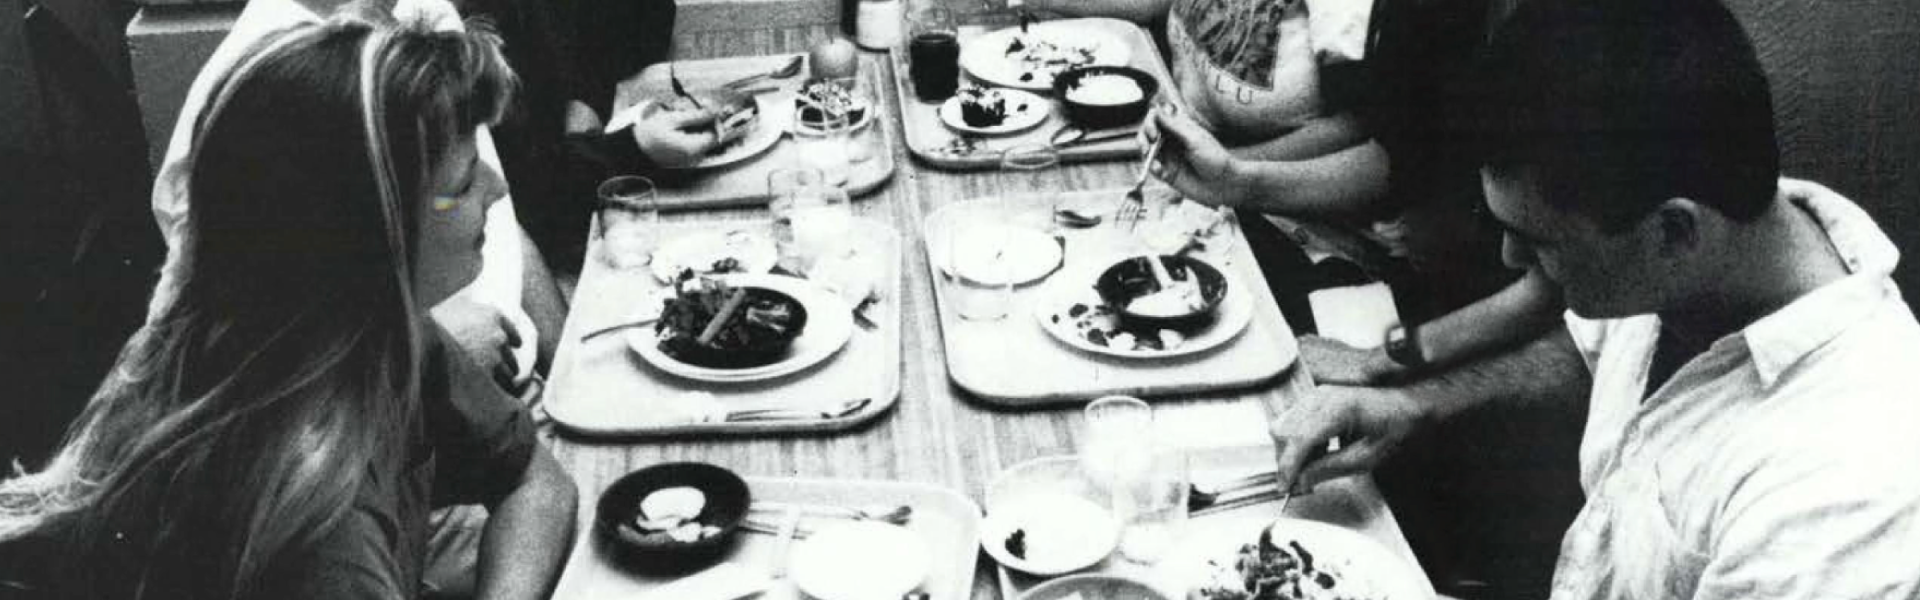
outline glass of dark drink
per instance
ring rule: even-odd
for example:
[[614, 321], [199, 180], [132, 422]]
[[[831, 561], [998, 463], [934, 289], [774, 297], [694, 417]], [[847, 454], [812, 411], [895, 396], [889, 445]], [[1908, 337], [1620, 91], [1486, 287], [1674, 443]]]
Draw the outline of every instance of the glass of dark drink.
[[916, 96], [925, 101], [939, 101], [951, 97], [957, 91], [959, 75], [958, 61], [960, 50], [955, 23], [950, 12], [939, 8], [928, 8], [917, 12], [911, 17], [912, 37], [909, 43], [910, 75]]

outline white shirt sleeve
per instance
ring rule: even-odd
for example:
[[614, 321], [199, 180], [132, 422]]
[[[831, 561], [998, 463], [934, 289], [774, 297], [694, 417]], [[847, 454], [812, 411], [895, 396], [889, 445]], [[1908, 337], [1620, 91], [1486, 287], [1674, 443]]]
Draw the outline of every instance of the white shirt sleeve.
[[1847, 451], [1835, 449], [1823, 457], [1785, 451], [1774, 464], [1751, 475], [1723, 508], [1710, 541], [1710, 558], [1695, 593], [1694, 600], [1722, 600], [1762, 598], [1793, 599], [1920, 599], [1920, 562], [1916, 562], [1916, 550], [1920, 550], [1920, 483], [1916, 483], [1911, 457], [1838, 456]]

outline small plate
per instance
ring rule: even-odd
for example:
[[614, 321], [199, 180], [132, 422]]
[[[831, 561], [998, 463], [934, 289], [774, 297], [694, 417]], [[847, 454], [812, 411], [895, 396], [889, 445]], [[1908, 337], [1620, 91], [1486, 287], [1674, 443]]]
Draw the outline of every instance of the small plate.
[[745, 273], [766, 273], [778, 262], [777, 246], [768, 237], [749, 230], [731, 230], [710, 230], [694, 232], [667, 240], [653, 255], [649, 266], [656, 279], [663, 283], [671, 283], [684, 269], [692, 269], [698, 274], [709, 274], [716, 262], [730, 258], [738, 262]]
[[[1108, 509], [1087, 498], [1058, 490], [1033, 490], [1008, 497], [990, 509], [981, 529], [981, 546], [995, 560], [1012, 569], [1040, 576], [1057, 575], [1089, 567], [1105, 559], [1118, 545], [1121, 525]], [[1023, 546], [1021, 556], [1015, 556], [1009, 545], [1016, 532], [1020, 533], [1018, 545]]]
[[[857, 97], [853, 102], [853, 109], [859, 111], [859, 118], [852, 123], [848, 130], [857, 131], [873, 122], [874, 109], [871, 101], [863, 97]], [[792, 121], [791, 128], [794, 133], [802, 135], [820, 135], [820, 131], [817, 126], [806, 122], [796, 117]], [[799, 102], [797, 96], [793, 101], [792, 107], [797, 115]]]
[[963, 122], [961, 110], [964, 94], [956, 94], [940, 106], [938, 113], [941, 121], [948, 127], [958, 131], [980, 135], [998, 135], [1018, 132], [1034, 127], [1047, 120], [1052, 108], [1051, 101], [1030, 92], [1014, 89], [990, 88], [988, 93], [999, 94], [1003, 99], [1009, 113], [1001, 124], [989, 127], [975, 127]]
[[[1085, 326], [1099, 326], [1107, 323], [1101, 319], [1118, 319], [1118, 315], [1110, 312], [1102, 316], [1097, 313], [1106, 310], [1092, 284], [1107, 265], [1102, 264], [1094, 269], [1076, 269], [1055, 279], [1044, 292], [1033, 313], [1041, 328], [1063, 344], [1083, 351], [1109, 356], [1138, 359], [1172, 358], [1204, 352], [1231, 341], [1250, 325], [1255, 308], [1253, 299], [1233, 273], [1226, 269], [1220, 269], [1227, 282], [1226, 296], [1218, 308], [1219, 314], [1212, 324], [1199, 331], [1188, 334], [1179, 346], [1165, 350], [1122, 348], [1098, 344], [1088, 339]], [[1075, 314], [1075, 306], [1086, 307], [1086, 314]]]
[[1142, 581], [1117, 575], [1099, 574], [1085, 574], [1064, 577], [1045, 582], [1021, 595], [1018, 600], [1058, 600], [1123, 598], [1129, 600], [1174, 600], [1170, 596]]
[[656, 333], [652, 327], [640, 327], [629, 330], [625, 337], [628, 345], [646, 362], [671, 374], [692, 380], [727, 383], [767, 380], [804, 370], [830, 357], [846, 344], [853, 331], [851, 307], [836, 295], [806, 280], [785, 276], [761, 274], [729, 274], [721, 279], [730, 285], [767, 288], [786, 293], [800, 302], [807, 309], [808, 319], [805, 329], [794, 342], [786, 359], [767, 365], [746, 369], [722, 369], [698, 366], [679, 361], [660, 350]]
[[1033, 23], [1023, 37], [1020, 27], [1011, 27], [994, 31], [963, 41], [960, 63], [972, 76], [995, 85], [1034, 91], [1050, 90], [1055, 76], [1073, 65], [1030, 68], [1019, 56], [1023, 52], [1009, 52], [1017, 37], [1024, 44], [1041, 42], [1064, 48], [1085, 49], [1092, 57], [1084, 64], [1123, 66], [1128, 64], [1132, 50], [1126, 42], [1106, 30], [1083, 20], [1061, 20]]
[[1228, 535], [1192, 535], [1178, 542], [1161, 562], [1168, 574], [1191, 590], [1210, 585], [1243, 586], [1234, 570], [1239, 548], [1256, 543], [1263, 530], [1271, 532], [1273, 543], [1284, 548], [1295, 542], [1312, 554], [1315, 567], [1326, 571], [1336, 579], [1335, 591], [1339, 597], [1376, 598], [1383, 600], [1422, 600], [1433, 597], [1424, 576], [1415, 568], [1376, 541], [1352, 530], [1321, 522], [1282, 517], [1267, 526]]
[[[982, 235], [979, 229], [969, 228], [959, 232], [949, 231], [943, 235], [970, 234], [981, 242], [968, 244], [960, 254], [949, 256], [951, 249], [941, 252], [941, 264], [950, 270], [973, 281], [990, 284], [1007, 283], [1022, 285], [1042, 279], [1055, 272], [1062, 263], [1064, 251], [1059, 241], [1044, 232], [1014, 225], [992, 225], [996, 230], [993, 235]], [[1007, 263], [1005, 270], [996, 273], [993, 262], [1000, 259]]]
[[822, 600], [842, 600], [897, 599], [921, 586], [927, 578], [931, 564], [928, 545], [918, 534], [902, 526], [874, 521], [845, 521], [822, 526], [794, 546], [790, 566], [794, 583], [807, 597]]
[[[753, 130], [734, 143], [724, 147], [720, 153], [710, 155], [695, 163], [679, 167], [661, 167], [673, 170], [693, 170], [713, 168], [732, 164], [760, 155], [782, 139], [788, 128], [787, 122], [791, 119], [791, 110], [779, 110], [783, 106], [790, 108], [790, 103], [777, 104], [767, 95], [757, 95], [755, 99], [757, 114]], [[615, 119], [630, 121], [646, 118], [658, 109], [658, 105], [650, 99], [616, 114]]]

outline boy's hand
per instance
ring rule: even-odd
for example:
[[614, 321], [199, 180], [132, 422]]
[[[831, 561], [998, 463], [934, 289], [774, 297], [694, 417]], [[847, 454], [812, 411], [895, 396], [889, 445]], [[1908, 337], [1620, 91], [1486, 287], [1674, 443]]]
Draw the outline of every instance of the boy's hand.
[[708, 110], [690, 110], [686, 111], [657, 112], [639, 121], [633, 128], [635, 139], [641, 151], [656, 164], [668, 167], [678, 167], [693, 164], [705, 157], [718, 143], [713, 127], [714, 115]]
[[[1298, 400], [1270, 423], [1270, 433], [1276, 444], [1277, 482], [1282, 490], [1305, 490], [1326, 480], [1370, 471], [1431, 417], [1421, 404], [1398, 388], [1365, 388], [1322, 385]], [[1336, 451], [1320, 455], [1335, 437], [1341, 437], [1342, 446]]]

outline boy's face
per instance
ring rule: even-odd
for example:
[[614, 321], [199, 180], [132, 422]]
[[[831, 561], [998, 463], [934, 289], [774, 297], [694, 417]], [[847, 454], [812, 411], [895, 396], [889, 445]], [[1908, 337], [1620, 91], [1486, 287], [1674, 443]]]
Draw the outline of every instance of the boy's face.
[[1538, 270], [1560, 288], [1570, 310], [1585, 318], [1612, 318], [1657, 311], [1669, 266], [1663, 261], [1650, 260], [1659, 241], [1644, 239], [1646, 227], [1637, 225], [1617, 233], [1607, 233], [1590, 217], [1556, 209], [1543, 198], [1541, 188], [1528, 174], [1506, 170], [1482, 169], [1482, 181], [1489, 208], [1504, 231], [1502, 259], [1509, 267]]

